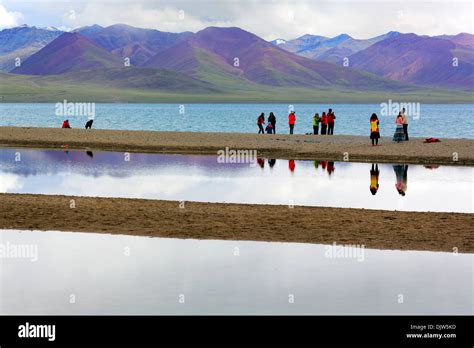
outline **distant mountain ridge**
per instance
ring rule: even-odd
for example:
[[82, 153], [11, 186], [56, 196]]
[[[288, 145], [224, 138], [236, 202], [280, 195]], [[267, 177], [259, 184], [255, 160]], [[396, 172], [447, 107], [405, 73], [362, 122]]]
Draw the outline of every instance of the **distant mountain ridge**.
[[88, 38], [90, 38], [97, 33], [103, 30], [105, 28], [99, 25], [95, 24], [94, 25], [81, 27], [75, 29], [71, 32], [75, 32], [79, 33]]
[[[473, 90], [474, 36], [466, 33], [433, 37], [391, 32], [366, 40], [355, 39], [346, 33], [332, 38], [313, 35], [304, 35], [294, 40], [279, 39], [269, 42], [249, 32], [239, 28], [208, 27], [196, 33], [171, 33], [117, 24], [106, 27], [95, 25], [75, 29], [71, 32], [62, 32], [51, 28], [19, 27], [0, 32], [0, 39], [7, 43], [2, 49], [7, 52], [0, 56], [0, 60], [19, 49], [36, 47], [36, 51], [10, 71], [15, 74], [36, 75], [44, 76], [68, 74], [69, 78], [85, 80], [77, 72], [90, 71], [84, 75], [92, 79], [91, 70], [98, 76], [92, 80], [105, 82], [105, 75], [121, 86], [127, 83], [137, 88], [165, 88], [166, 84], [158, 83], [155, 79], [165, 76], [168, 82], [174, 77], [181, 82], [170, 86], [184, 86], [186, 80], [197, 90], [243, 90], [260, 85], [275, 87], [329, 89], [351, 91], [398, 91], [419, 85]], [[131, 65], [127, 71], [125, 61], [127, 57]], [[146, 78], [147, 71], [153, 78]], [[342, 64], [347, 58], [348, 66]], [[454, 59], [458, 64], [454, 70]], [[139, 70], [132, 67], [144, 67]]]
[[466, 35], [443, 38], [420, 36], [413, 34], [402, 34], [397, 36], [378, 42], [364, 50], [360, 51], [349, 58], [351, 65], [357, 69], [402, 82], [424, 85], [432, 85], [446, 87], [459, 87], [467, 89], [474, 89], [474, 49], [472, 45], [474, 35]]
[[192, 32], [174, 33], [164, 32], [153, 29], [146, 29], [138, 28], [123, 24], [116, 24], [104, 28], [96, 25], [89, 27], [78, 28], [76, 31], [92, 40], [110, 52], [122, 57], [129, 57], [132, 65], [140, 65], [160, 51], [161, 51], [192, 35]]
[[251, 33], [235, 27], [227, 28], [208, 27], [151, 58], [145, 65], [147, 66], [184, 72], [207, 81], [244, 79], [253, 83], [274, 86], [310, 87], [323, 88], [336, 87], [369, 89], [373, 88], [398, 89], [399, 85], [350, 69], [328, 63], [311, 60], [288, 52], [266, 41]]
[[371, 46], [376, 42], [401, 34], [393, 31], [388, 33], [364, 40], [360, 39], [355, 39], [347, 34], [341, 34], [331, 38], [329, 37], [306, 34], [294, 40], [285, 40], [283, 43], [279, 44], [279, 47], [286, 50], [308, 58], [340, 64], [346, 58], [353, 54]]
[[333, 38], [308, 35], [304, 35], [294, 40], [287, 41], [277, 46], [302, 56], [317, 60], [331, 62], [339, 65], [342, 64], [383, 77], [406, 83], [474, 90], [474, 35], [466, 33], [461, 33], [457, 35], [443, 35], [434, 37], [411, 34], [402, 34], [394, 31], [366, 40], [357, 40], [344, 33]]
[[23, 25], [18, 27], [0, 31], [0, 71], [9, 71], [15, 68], [16, 61], [18, 58], [20, 63], [61, 35], [63, 31], [53, 28], [39, 28], [32, 26]]

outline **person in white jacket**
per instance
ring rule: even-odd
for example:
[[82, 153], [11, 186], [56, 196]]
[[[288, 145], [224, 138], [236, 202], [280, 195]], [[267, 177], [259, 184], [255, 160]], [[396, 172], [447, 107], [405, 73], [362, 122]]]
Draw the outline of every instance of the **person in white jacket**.
[[405, 137], [406, 142], [407, 141], [409, 140], [408, 131], [408, 117], [406, 113], [406, 109], [404, 108], [403, 107], [402, 111], [403, 129]]

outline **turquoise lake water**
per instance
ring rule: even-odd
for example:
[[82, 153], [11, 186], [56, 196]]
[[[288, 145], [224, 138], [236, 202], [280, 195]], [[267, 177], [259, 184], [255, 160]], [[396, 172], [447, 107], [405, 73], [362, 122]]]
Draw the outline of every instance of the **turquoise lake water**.
[[[383, 116], [381, 104], [295, 104], [291, 106], [286, 104], [120, 104], [95, 104], [95, 115], [94, 128], [104, 129], [209, 132], [233, 132], [252, 133], [257, 132], [256, 119], [261, 112], [265, 113], [266, 119], [271, 111], [277, 116], [277, 133], [288, 133], [287, 117], [289, 108], [294, 107], [297, 117], [295, 133], [303, 134], [312, 131], [312, 117], [316, 111], [321, 113], [331, 107], [336, 114], [335, 134], [369, 135], [369, 117], [374, 112], [379, 115], [381, 136], [392, 136], [395, 128], [393, 115]], [[411, 136], [457, 138], [474, 138], [474, 106], [469, 104], [421, 104], [419, 118], [409, 114], [409, 132]], [[56, 104], [52, 103], [17, 104], [3, 103], [0, 106], [0, 126], [60, 127], [63, 120], [69, 118], [72, 128], [83, 128], [88, 116], [56, 116]]]

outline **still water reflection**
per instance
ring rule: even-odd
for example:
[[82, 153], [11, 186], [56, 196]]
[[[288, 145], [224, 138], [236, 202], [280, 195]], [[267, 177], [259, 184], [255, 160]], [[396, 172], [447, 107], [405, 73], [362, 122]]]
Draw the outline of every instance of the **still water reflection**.
[[0, 192], [134, 198], [214, 202], [321, 206], [416, 211], [473, 212], [473, 169], [469, 167], [441, 166], [402, 165], [317, 161], [281, 160], [259, 158], [255, 163], [218, 163], [217, 156], [173, 155], [107, 152], [15, 149], [0, 149]]
[[28, 258], [0, 258], [0, 314], [472, 314], [473, 254], [458, 254], [434, 252], [364, 250], [357, 258], [351, 257], [342, 258], [328, 257], [328, 246], [308, 244], [231, 241], [200, 241], [77, 233], [0, 230], [0, 246], [31, 245], [37, 247], [37, 261], [33, 262]]

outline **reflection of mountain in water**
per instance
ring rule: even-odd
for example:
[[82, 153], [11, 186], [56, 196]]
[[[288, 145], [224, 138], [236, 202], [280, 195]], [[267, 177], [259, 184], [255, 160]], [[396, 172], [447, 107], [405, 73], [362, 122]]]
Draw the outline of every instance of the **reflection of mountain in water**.
[[[250, 164], [240, 163], [217, 163], [216, 156], [173, 155], [115, 152], [100, 152], [73, 150], [66, 151], [60, 150], [4, 149], [0, 149], [0, 171], [25, 176], [47, 174], [68, 173], [68, 172], [96, 177], [107, 175], [115, 177], [127, 177], [138, 173], [144, 173], [156, 171], [165, 168], [175, 167], [178, 174], [185, 174], [184, 169], [190, 166], [198, 167], [203, 173], [210, 172], [233, 172], [247, 169]], [[21, 157], [21, 161], [15, 161], [15, 157], [18, 152]], [[183, 171], [178, 170], [183, 166]]]
[[[220, 163], [217, 156], [195, 156], [152, 154], [130, 154], [130, 162], [126, 153], [97, 152], [91, 157], [85, 151], [31, 150], [0, 149], [0, 191], [21, 194], [42, 194], [76, 196], [132, 198], [228, 203], [285, 205], [318, 206], [386, 210], [472, 212], [472, 168], [446, 166], [433, 171], [418, 165], [401, 165], [381, 164], [373, 171], [370, 163], [359, 163], [320, 161], [275, 160], [261, 158], [254, 165], [244, 164]], [[21, 155], [21, 161], [15, 162], [15, 154]], [[410, 176], [410, 191], [406, 190]], [[402, 197], [400, 192], [410, 192]]]

